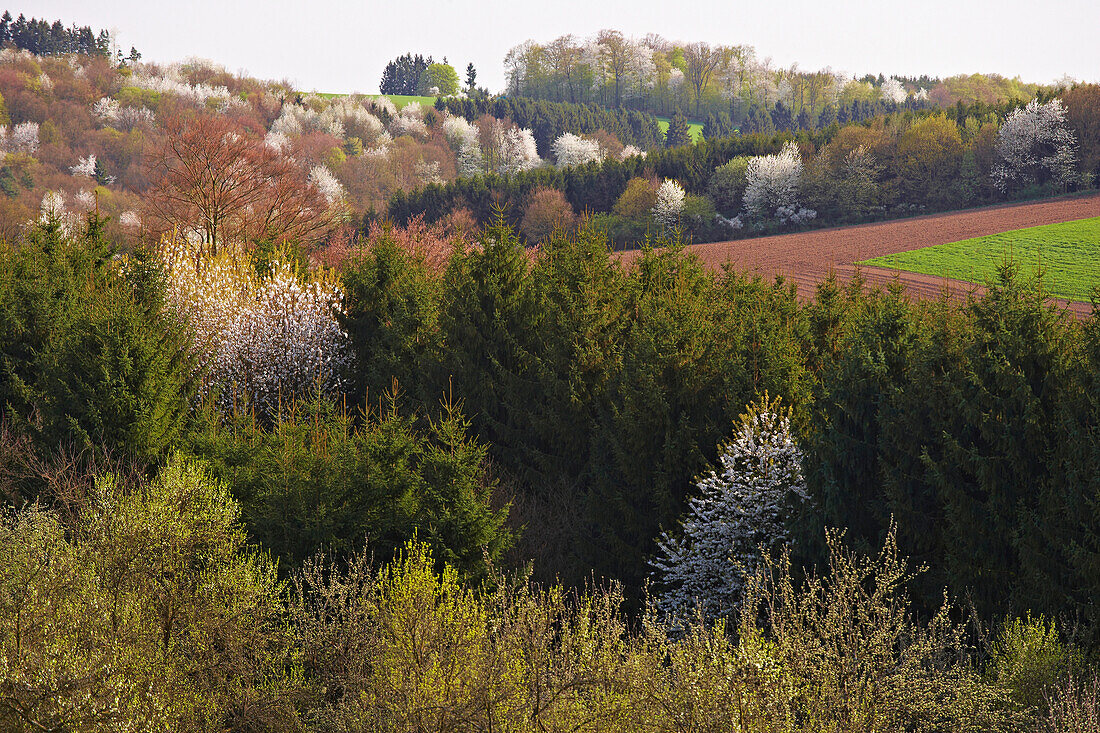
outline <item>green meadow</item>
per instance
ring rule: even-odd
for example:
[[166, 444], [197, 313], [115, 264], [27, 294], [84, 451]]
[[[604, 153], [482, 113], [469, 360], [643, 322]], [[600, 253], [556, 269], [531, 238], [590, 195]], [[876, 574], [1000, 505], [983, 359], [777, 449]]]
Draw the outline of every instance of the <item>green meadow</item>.
[[[702, 123], [690, 121], [688, 121], [689, 132], [694, 143], [698, 143], [703, 139], [702, 128]], [[670, 118], [666, 117], [657, 117], [662, 134], [667, 134]]]
[[1007, 261], [1018, 265], [1024, 274], [1032, 275], [1042, 269], [1042, 288], [1048, 294], [1072, 300], [1089, 300], [1094, 289], [1100, 286], [1100, 217], [1033, 227], [959, 241], [866, 260], [858, 263], [936, 276], [941, 276], [983, 284], [994, 276], [999, 265]]

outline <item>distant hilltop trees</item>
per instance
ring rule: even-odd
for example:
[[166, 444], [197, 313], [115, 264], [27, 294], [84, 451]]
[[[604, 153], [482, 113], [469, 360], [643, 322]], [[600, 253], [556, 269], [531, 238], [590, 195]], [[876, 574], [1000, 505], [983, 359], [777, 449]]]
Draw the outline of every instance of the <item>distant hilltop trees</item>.
[[[45, 19], [27, 18], [21, 13], [14, 21], [10, 12], [6, 10], [0, 18], [0, 46], [13, 45], [37, 55], [59, 55], [73, 53], [106, 57], [110, 55], [110, 34], [104, 29], [95, 34], [90, 26], [77, 27], [75, 24], [67, 28], [58, 19], [51, 23]], [[131, 57], [138, 57], [136, 50], [131, 49]]]

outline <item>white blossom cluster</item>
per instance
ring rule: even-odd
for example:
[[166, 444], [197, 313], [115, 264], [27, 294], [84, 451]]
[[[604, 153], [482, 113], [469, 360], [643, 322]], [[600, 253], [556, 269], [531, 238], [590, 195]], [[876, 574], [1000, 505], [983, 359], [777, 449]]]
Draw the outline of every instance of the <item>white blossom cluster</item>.
[[893, 77], [884, 81], [880, 88], [880, 91], [884, 100], [890, 102], [897, 104], [904, 103], [908, 96], [908, 94], [901, 81]]
[[39, 150], [39, 124], [35, 122], [23, 122], [9, 129], [6, 125], [0, 125], [0, 152], [6, 153], [33, 155]]
[[456, 154], [458, 174], [462, 177], [473, 177], [483, 172], [483, 157], [479, 141], [479, 134], [477, 128], [463, 117], [457, 116], [448, 116], [444, 121], [442, 127], [444, 135]]
[[790, 431], [790, 410], [780, 409], [778, 400], [768, 402], [766, 395], [762, 403], [751, 404], [735, 430], [732, 440], [720, 449], [721, 471], [712, 471], [697, 484], [699, 494], [691, 499], [679, 533], [674, 536], [666, 532], [658, 539], [658, 557], [650, 562], [663, 591], [656, 601], [661, 612], [684, 620], [700, 609], [705, 619], [723, 618], [737, 611], [746, 576], [751, 576], [758, 566], [762, 548], [774, 551], [789, 543], [784, 521], [788, 503], [809, 501], [802, 470], [802, 454]]
[[997, 161], [991, 171], [991, 177], [995, 186], [1004, 193], [1014, 186], [1027, 186], [1038, 182], [1044, 173], [1058, 185], [1068, 185], [1074, 181], [1077, 157], [1077, 141], [1075, 135], [1066, 125], [1066, 109], [1059, 98], [1043, 104], [1033, 100], [1024, 107], [1015, 109], [1006, 119], [999, 132], [995, 152]]
[[19, 60], [36, 60], [38, 57], [25, 49], [18, 49], [13, 46], [8, 46], [0, 50], [0, 64], [6, 64], [13, 63]]
[[177, 67], [173, 66], [164, 75], [137, 73], [128, 80], [129, 85], [154, 91], [161, 94], [171, 94], [196, 106], [203, 106], [210, 100], [222, 102], [224, 106], [243, 106], [244, 102], [230, 93], [226, 86], [213, 86], [206, 84], [191, 84], [180, 76]]
[[108, 97], [103, 97], [92, 106], [92, 114], [102, 125], [122, 131], [129, 131], [141, 125], [147, 125], [152, 123], [155, 117], [152, 111], [144, 107], [121, 106], [119, 102]]
[[414, 166], [414, 174], [419, 183], [423, 185], [432, 184], [440, 184], [444, 182], [441, 174], [441, 164], [437, 161], [429, 161], [422, 159], [416, 162]]
[[626, 145], [619, 154], [619, 158], [624, 161], [631, 157], [640, 156], [645, 158], [646, 152], [633, 145]]
[[[503, 174], [516, 173], [533, 169], [541, 165], [542, 161], [537, 152], [537, 146], [531, 130], [513, 127], [503, 132], [499, 139], [500, 161], [497, 171]], [[501, 127], [498, 119], [496, 127]]]
[[129, 228], [139, 228], [141, 225], [141, 219], [139, 214], [134, 210], [126, 210], [121, 213], [119, 217], [119, 223], [123, 226]]
[[390, 132], [392, 136], [397, 137], [407, 135], [423, 139], [428, 137], [428, 129], [421, 117], [414, 113], [406, 114], [406, 110], [415, 105], [419, 108], [419, 104], [413, 103], [403, 108], [401, 114], [393, 118], [390, 124]]
[[308, 131], [320, 131], [342, 140], [346, 132], [342, 123], [334, 114], [324, 116], [310, 108], [293, 104], [285, 104], [282, 108], [279, 116], [272, 124], [270, 132], [291, 137], [296, 137]]
[[657, 190], [656, 203], [652, 210], [654, 218], [661, 230], [665, 232], [672, 231], [677, 225], [684, 206], [685, 190], [675, 181], [666, 179]]
[[67, 208], [64, 191], [60, 190], [48, 191], [44, 194], [41, 204], [38, 223], [45, 224], [55, 221], [60, 225], [62, 237], [67, 240], [72, 238], [79, 228], [80, 224], [78, 215]]
[[94, 193], [87, 189], [81, 189], [74, 197], [77, 206], [84, 212], [92, 211], [96, 204], [96, 198]]
[[588, 163], [600, 161], [602, 157], [598, 142], [584, 138], [569, 132], [565, 132], [552, 143], [551, 148], [559, 167], [565, 167], [581, 165]]
[[264, 138], [264, 145], [276, 152], [282, 153], [290, 146], [291, 141], [288, 135], [282, 132], [269, 131]]
[[383, 131], [376, 140], [374, 146], [364, 150], [363, 155], [367, 157], [383, 158], [389, 153], [389, 147], [392, 142], [392, 137], [388, 131]]
[[803, 166], [797, 145], [792, 141], [788, 141], [779, 154], [753, 157], [749, 162], [746, 171], [746, 187], [743, 196], [743, 205], [748, 216], [757, 220], [767, 219], [780, 208], [797, 210], [801, 208], [797, 200], [800, 188]]
[[383, 95], [369, 99], [369, 103], [378, 114], [386, 113], [390, 116], [395, 116], [399, 113], [396, 106], [388, 97]]
[[89, 154], [88, 156], [80, 157], [76, 165], [70, 167], [71, 174], [75, 176], [92, 178], [95, 174], [96, 164], [96, 158], [95, 154]]
[[321, 116], [324, 120], [331, 116], [343, 126], [347, 137], [358, 137], [366, 146], [374, 143], [384, 132], [384, 127], [381, 121], [358, 102], [349, 98], [341, 98], [332, 103], [329, 107], [322, 111]]
[[797, 225], [816, 218], [817, 212], [814, 210], [799, 206], [781, 206], [776, 208], [776, 217], [781, 224], [785, 224]]
[[224, 245], [216, 255], [181, 239], [163, 241], [159, 253], [166, 272], [166, 296], [170, 309], [192, 330], [195, 346], [208, 369], [199, 395], [203, 400], [214, 390], [218, 408], [224, 411], [248, 404], [264, 415], [273, 416], [290, 400], [320, 390], [331, 395], [343, 387], [343, 376], [351, 360], [348, 339], [339, 322], [344, 297], [335, 274], [326, 270], [304, 272], [285, 261], [277, 261], [266, 275], [258, 277], [251, 252], [242, 246]]
[[309, 178], [310, 184], [316, 187], [331, 207], [344, 199], [346, 193], [344, 187], [329, 169], [323, 164], [312, 167]]
[[53, 83], [50, 77], [44, 72], [38, 76], [38, 86], [43, 91], [51, 91], [53, 88]]

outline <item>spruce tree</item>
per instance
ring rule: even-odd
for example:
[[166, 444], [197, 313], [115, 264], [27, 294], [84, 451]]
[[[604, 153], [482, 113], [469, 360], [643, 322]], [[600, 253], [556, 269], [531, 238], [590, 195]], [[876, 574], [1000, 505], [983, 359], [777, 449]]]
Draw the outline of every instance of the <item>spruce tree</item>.
[[681, 110], [677, 109], [669, 124], [665, 139], [665, 144], [667, 148], [672, 148], [684, 146], [691, 144], [691, 140], [690, 131], [686, 120]]
[[714, 113], [712, 112], [708, 114], [708, 115], [703, 127], [702, 132], [704, 139], [710, 140], [721, 136], [718, 120]]

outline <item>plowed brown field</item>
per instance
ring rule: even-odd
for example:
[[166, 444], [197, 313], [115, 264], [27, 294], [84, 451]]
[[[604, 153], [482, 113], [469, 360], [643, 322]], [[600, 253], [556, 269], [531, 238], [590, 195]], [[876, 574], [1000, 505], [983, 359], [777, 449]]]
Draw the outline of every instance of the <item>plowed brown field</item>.
[[[799, 285], [800, 295], [811, 297], [815, 285], [832, 271], [845, 280], [856, 271], [852, 263], [869, 258], [1029, 227], [1100, 216], [1100, 193], [1027, 203], [1002, 205], [960, 212], [937, 214], [892, 221], [741, 240], [693, 245], [689, 248], [710, 266], [719, 267], [728, 262], [740, 270], [756, 271], [764, 275], [782, 274]], [[945, 288], [954, 296], [960, 297], [977, 288], [970, 283], [882, 268], [861, 267], [860, 272], [870, 283], [885, 283], [899, 278], [915, 298], [937, 297]], [[1078, 316], [1091, 313], [1091, 304], [1060, 300]], [[632, 261], [637, 252], [623, 252], [624, 261]]]

